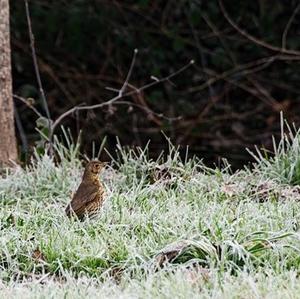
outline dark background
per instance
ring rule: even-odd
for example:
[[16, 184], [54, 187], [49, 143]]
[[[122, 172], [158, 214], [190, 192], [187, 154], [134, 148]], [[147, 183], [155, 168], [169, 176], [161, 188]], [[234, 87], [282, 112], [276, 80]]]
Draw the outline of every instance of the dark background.
[[[151, 81], [150, 76], [162, 77], [174, 72], [193, 59], [196, 63], [183, 73], [138, 95], [126, 98], [127, 104], [80, 112], [65, 119], [63, 125], [71, 128], [72, 135], [77, 136], [79, 129], [83, 130], [82, 151], [90, 154], [93, 140], [98, 146], [107, 135], [106, 147], [113, 152], [117, 135], [123, 145], [143, 146], [151, 139], [150, 152], [153, 157], [169, 146], [161, 131], [171, 138], [173, 144], [189, 145], [190, 153], [203, 157], [207, 163], [218, 163], [220, 157], [225, 157], [237, 168], [251, 159], [245, 148], [256, 145], [271, 148], [271, 135], [280, 136], [279, 111], [283, 111], [289, 122], [299, 123], [300, 75], [299, 67], [300, 57], [300, 20], [299, 1], [291, 0], [223, 1], [225, 10], [222, 10], [219, 1], [172, 1], [154, 1], [143, 0], [131, 1], [42, 0], [29, 2], [38, 59], [42, 80], [51, 114], [53, 120], [69, 108], [80, 103], [94, 104], [106, 101], [115, 95], [104, 87], [120, 88], [126, 77], [134, 49], [138, 48], [139, 52], [130, 83], [136, 86], [141, 86]], [[11, 1], [11, 33], [14, 93], [21, 96], [34, 98], [36, 108], [43, 112], [33, 66], [24, 5], [24, 1]], [[21, 102], [15, 100], [17, 115], [24, 131], [20, 135], [20, 125], [18, 136], [23, 137], [22, 152], [28, 152], [39, 138], [35, 128], [36, 116]], [[251, 40], [233, 27], [226, 18], [226, 12], [238, 26], [257, 40]], [[283, 45], [286, 40], [286, 51], [278, 51]]]

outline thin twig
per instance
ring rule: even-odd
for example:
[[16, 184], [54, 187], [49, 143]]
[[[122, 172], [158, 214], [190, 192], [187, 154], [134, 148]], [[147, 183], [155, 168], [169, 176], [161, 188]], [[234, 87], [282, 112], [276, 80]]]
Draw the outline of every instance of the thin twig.
[[[172, 78], [179, 74], [180, 73], [184, 71], [189, 67], [195, 63], [194, 60], [191, 60], [190, 62], [175, 72], [166, 77], [156, 80], [155, 81], [145, 85], [137, 89], [137, 92], [140, 92], [153, 86], [159, 84], [157, 83], [162, 83], [168, 81]], [[137, 93], [134, 91], [130, 92], [128, 92], [127, 95], [131, 95]]]
[[[141, 104], [135, 103], [136, 102], [120, 101], [119, 101], [114, 104], [124, 103], [122, 104], [128, 103], [126, 104], [134, 106], [140, 109], [145, 111], [149, 115], [151, 115], [151, 117], [155, 116], [162, 119], [166, 120], [170, 122], [175, 121], [182, 119], [182, 116], [174, 117], [168, 117], [166, 116], [162, 113], [158, 113], [150, 109], [141, 93], [139, 92], [137, 87], [131, 84], [128, 85], [128, 86], [137, 91], [137, 96]], [[152, 75], [151, 78], [157, 82], [160, 80]], [[173, 85], [175, 84], [172, 81], [168, 80], [167, 82]], [[162, 123], [158, 124], [161, 125], [161, 124]]]
[[28, 2], [28, 0], [24, 0], [25, 4], [25, 8], [28, 27], [29, 38], [30, 40], [30, 44], [35, 72], [38, 85], [40, 93], [42, 99], [42, 103], [48, 120], [49, 140], [48, 138], [49, 144], [49, 153], [51, 157], [53, 153], [52, 135], [53, 136], [51, 124], [51, 118], [49, 109], [44, 90], [42, 85], [41, 78], [38, 65], [36, 52], [35, 49], [35, 42], [33, 33], [32, 28], [30, 14]]
[[167, 81], [171, 80], [170, 79], [184, 71], [193, 64], [195, 63], [192, 59], [190, 62], [175, 72], [167, 76], [157, 80], [158, 81], [151, 82], [143, 86], [132, 91], [131, 91], [121, 94], [120, 93], [116, 96], [109, 100], [105, 102], [93, 105], [85, 106], [75, 106], [62, 114], [53, 122], [52, 129], [52, 134], [53, 134], [56, 128], [63, 119], [76, 111], [83, 110], [91, 110], [101, 108], [105, 106], [109, 105], [115, 102], [121, 98], [124, 97], [130, 96], [134, 94], [140, 93], [142, 91], [160, 83]]
[[147, 113], [162, 119], [169, 121], [177, 121], [183, 118], [181, 117], [183, 116], [172, 117], [168, 117], [163, 114], [164, 113], [159, 113], [155, 112], [146, 106], [141, 105], [136, 103], [125, 101], [119, 101], [114, 104], [116, 105], [124, 105], [133, 106], [145, 111]]
[[21, 121], [20, 116], [16, 107], [16, 105], [14, 105], [14, 112], [16, 123], [19, 133], [22, 144], [22, 151], [23, 153], [27, 153], [28, 147], [28, 143], [24, 129]]
[[272, 108], [276, 110], [277, 107], [280, 107], [280, 103], [273, 97], [267, 89], [263, 87], [260, 83], [249, 76], [248, 75], [247, 79], [250, 83], [251, 82], [258, 92], [266, 99], [266, 103], [270, 105]]
[[300, 56], [280, 55], [276, 54], [276, 55], [264, 57], [244, 64], [237, 65], [237, 66], [209, 79], [200, 85], [195, 87], [189, 88], [189, 92], [197, 92], [203, 90], [209, 86], [211, 84], [213, 84], [221, 80], [224, 80], [229, 77], [234, 76], [248, 74], [253, 72], [253, 70], [256, 71], [256, 68], [261, 66], [263, 68], [278, 60], [285, 61], [296, 61], [300, 60]]
[[29, 102], [29, 101], [22, 97], [17, 95], [13, 94], [13, 97], [21, 101], [29, 108], [34, 111], [37, 116], [39, 117], [43, 117], [43, 115], [30, 103]]
[[239, 27], [232, 19], [229, 15], [223, 4], [223, 0], [219, 0], [219, 5], [221, 9], [223, 15], [230, 25], [238, 32], [249, 40], [258, 45], [267, 49], [277, 52], [290, 55], [295, 55], [300, 56], [300, 51], [295, 50], [287, 49], [280, 47], [274, 46], [249, 34], [249, 33]]
[[[153, 121], [156, 125], [160, 127], [162, 124], [161, 120], [155, 115], [155, 112], [153, 113], [150, 112], [151, 110], [148, 106], [146, 101], [145, 100], [144, 94], [138, 92], [135, 97], [139, 104], [138, 103], [136, 107], [137, 107], [147, 112], [147, 117], [148, 115], [149, 120]], [[137, 89], [134, 85], [130, 84], [128, 86], [135, 90]], [[137, 103], [135, 102], [131, 102], [133, 105]], [[121, 101], [118, 101], [114, 103], [117, 104]], [[126, 102], [125, 100], [124, 102]]]
[[41, 80], [39, 69], [38, 65], [36, 51], [35, 52], [34, 34], [33, 36], [31, 21], [29, 8], [27, 0], [24, 0], [25, 2], [26, 16], [27, 20], [30, 43], [35, 72], [37, 81], [39, 88], [40, 93], [42, 98], [43, 104], [47, 117], [49, 120], [51, 119], [49, 110], [47, 102]]
[[[203, 46], [197, 34], [193, 24], [191, 21], [190, 16], [192, 14], [188, 13], [185, 9], [185, 12], [189, 25], [191, 28], [192, 32], [195, 42], [195, 44], [197, 48], [201, 59], [201, 65], [203, 70], [206, 66], [207, 68], [207, 59], [205, 59], [204, 51], [203, 50]], [[209, 95], [212, 99], [215, 93], [215, 92], [214, 88], [212, 84], [209, 84], [208, 87]], [[219, 38], [225, 50], [227, 50], [223, 42], [223, 39]], [[208, 78], [205, 73], [204, 76], [207, 81], [208, 79]], [[234, 62], [234, 59], [231, 60]]]
[[122, 96], [127, 86], [131, 76], [133, 68], [135, 64], [136, 58], [138, 51], [138, 49], [135, 49], [134, 52], [133, 56], [129, 70], [127, 74], [127, 76], [123, 84], [121, 89], [119, 91], [119, 96]]
[[224, 39], [224, 36], [220, 33], [218, 29], [210, 20], [208, 16], [201, 13], [201, 16], [205, 22], [215, 35], [218, 38], [224, 49], [227, 53], [233, 64], [234, 65], [238, 64], [237, 63], [236, 58], [232, 52], [231, 52], [230, 48]]
[[[107, 105], [111, 106], [115, 101], [124, 96], [124, 90], [125, 90], [127, 86], [132, 73], [133, 68], [135, 64], [136, 58], [138, 51], [139, 50], [135, 49], [134, 52], [130, 66], [125, 80], [120, 90], [118, 90], [118, 95], [105, 103], [97, 104], [101, 106], [95, 108], [99, 108]], [[89, 109], [79, 109], [82, 107], [90, 107], [88, 106], [82, 106], [82, 104], [81, 104], [72, 108], [64, 113], [55, 121], [51, 127], [50, 136], [50, 140], [51, 140], [54, 133], [54, 131], [56, 127], [60, 122], [60, 121], [68, 115], [72, 113], [77, 112], [80, 110], [89, 110], [96, 109], [93, 107]]]
[[300, 7], [300, 2], [294, 10], [293, 13], [287, 23], [282, 36], [282, 49], [286, 49], [286, 45], [287, 35], [291, 25], [295, 18], [295, 17], [299, 11]]

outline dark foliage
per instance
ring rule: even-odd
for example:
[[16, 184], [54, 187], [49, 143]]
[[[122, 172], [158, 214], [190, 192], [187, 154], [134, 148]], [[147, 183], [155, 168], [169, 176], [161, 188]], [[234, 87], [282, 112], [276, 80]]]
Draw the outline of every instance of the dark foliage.
[[[127, 1], [83, 0], [65, 1], [36, 0], [30, 2], [33, 28], [42, 79], [52, 117], [56, 117], [69, 108], [80, 103], [93, 104], [109, 100], [115, 94], [104, 87], [120, 88], [125, 79], [134, 47], [140, 50], [130, 83], [137, 87], [149, 82], [151, 75], [161, 77], [174, 71], [194, 58], [197, 64], [171, 81], [126, 99], [129, 103], [87, 112], [81, 112], [66, 119], [63, 125], [71, 127], [75, 136], [83, 128], [84, 150], [89, 151], [93, 140], [100, 144], [104, 135], [108, 137], [108, 148], [113, 149], [116, 135], [120, 137], [121, 143], [131, 145], [144, 145], [150, 138], [152, 154], [156, 154], [168, 145], [160, 131], [164, 131], [175, 144], [190, 145], [190, 153], [205, 157], [210, 161], [216, 161], [219, 156], [226, 157], [237, 165], [250, 158], [244, 149], [256, 144], [270, 147], [271, 135], [279, 133], [279, 110], [283, 111], [286, 118], [299, 124], [300, 76], [299, 68], [300, 54], [300, 15], [299, 2], [295, 0], [275, 1], [223, 1], [224, 7], [223, 11], [219, 2], [195, 0], [185, 1], [151, 1], [147, 0]], [[26, 97], [33, 97], [36, 101], [36, 108], [41, 105], [33, 69], [23, 1], [11, 1], [11, 14], [14, 93]], [[35, 129], [35, 116], [21, 102], [16, 102], [18, 113], [30, 144], [37, 139]], [[248, 36], [239, 31], [226, 18], [227, 14]], [[248, 35], [255, 36], [255, 41]], [[154, 115], [149, 109], [159, 114]], [[160, 112], [166, 117], [159, 117]]]

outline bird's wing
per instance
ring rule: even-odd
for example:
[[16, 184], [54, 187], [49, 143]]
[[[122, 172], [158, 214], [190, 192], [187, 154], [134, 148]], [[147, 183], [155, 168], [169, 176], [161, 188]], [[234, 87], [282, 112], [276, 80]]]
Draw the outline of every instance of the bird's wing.
[[79, 187], [74, 196], [70, 204], [67, 208], [66, 212], [69, 214], [71, 209], [72, 210], [78, 215], [84, 213], [87, 204], [96, 199], [96, 198], [99, 194], [99, 187], [93, 184], [87, 184], [84, 182], [82, 182]]

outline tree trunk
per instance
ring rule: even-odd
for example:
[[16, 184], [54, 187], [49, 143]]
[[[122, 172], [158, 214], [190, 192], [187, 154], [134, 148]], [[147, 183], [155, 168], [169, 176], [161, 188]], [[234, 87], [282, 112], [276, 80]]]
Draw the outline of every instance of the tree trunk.
[[0, 0], [0, 166], [8, 166], [11, 162], [17, 160], [17, 149], [14, 122], [14, 114], [12, 94], [11, 62], [10, 40], [9, 17], [9, 0]]

